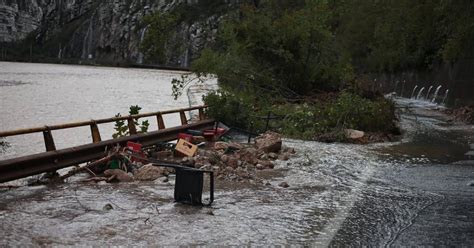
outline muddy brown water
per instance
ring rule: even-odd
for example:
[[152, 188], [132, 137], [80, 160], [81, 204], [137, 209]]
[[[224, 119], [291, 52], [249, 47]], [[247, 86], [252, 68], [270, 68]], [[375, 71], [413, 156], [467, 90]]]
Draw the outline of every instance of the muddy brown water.
[[[298, 153], [288, 161], [277, 161], [276, 172], [265, 177], [271, 184], [257, 186], [220, 182], [217, 187], [214, 204], [208, 209], [173, 203], [173, 180], [167, 183], [151, 182], [91, 185], [78, 182], [80, 177], [72, 177], [68, 183], [54, 186], [22, 187], [14, 189], [0, 189], [0, 246], [90, 246], [211, 245], [264, 245], [357, 246], [409, 246], [426, 245], [473, 246], [474, 214], [474, 187], [466, 185], [474, 178], [474, 164], [454, 165], [457, 160], [465, 160], [464, 154], [473, 140], [473, 127], [449, 122], [447, 117], [434, 110], [437, 106], [422, 102], [398, 98], [398, 104], [412, 107], [411, 111], [403, 112], [401, 118], [404, 135], [401, 142], [369, 145], [331, 144], [285, 139], [285, 145], [295, 148]], [[36, 83], [20, 79], [40, 77], [19, 74], [9, 79], [29, 83], [15, 86], [0, 87], [2, 99], [2, 112], [4, 104], [14, 109], [16, 102], [9, 95], [17, 92], [21, 95], [43, 92], [48, 83]], [[84, 67], [22, 64], [34, 68], [39, 65], [38, 74], [46, 67], [62, 75], [62, 70], [83, 70]], [[17, 120], [34, 121], [35, 106], [30, 108], [21, 103], [19, 109], [25, 109], [20, 116], [13, 115]], [[40, 102], [44, 113], [52, 112], [50, 122], [57, 122], [55, 109], [46, 107], [47, 103]], [[58, 88], [57, 92], [67, 91], [70, 84], [60, 85], [62, 76], [49, 86]], [[131, 71], [137, 77], [146, 77], [150, 72], [159, 78], [159, 72], [148, 70]], [[91, 109], [89, 102], [81, 102], [64, 108]], [[100, 68], [93, 68], [102, 79], [113, 85], [113, 79], [106, 79]], [[95, 91], [105, 91], [98, 94], [105, 98], [108, 87], [96, 86]], [[290, 188], [281, 188], [276, 185], [283, 181], [289, 182]], [[124, 95], [145, 94], [123, 91], [114, 87]], [[21, 89], [29, 85], [36, 85], [37, 89]], [[91, 110], [90, 116], [105, 115]], [[81, 93], [79, 89], [74, 97], [82, 99]], [[113, 209], [105, 210], [107, 204], [112, 205]], [[112, 111], [126, 107], [129, 102]], [[17, 149], [19, 140], [11, 149]], [[45, 95], [40, 101], [49, 100]], [[2, 116], [2, 127], [5, 120]]]

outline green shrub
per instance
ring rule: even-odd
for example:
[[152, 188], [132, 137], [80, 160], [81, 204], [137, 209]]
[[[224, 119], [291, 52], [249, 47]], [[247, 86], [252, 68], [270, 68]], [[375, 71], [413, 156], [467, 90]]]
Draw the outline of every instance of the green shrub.
[[204, 101], [209, 107], [207, 111], [208, 116], [216, 119], [228, 125], [254, 131], [264, 131], [266, 125], [265, 120], [259, 117], [267, 115], [270, 110], [273, 114], [284, 116], [284, 119], [278, 123], [271, 122], [273, 128], [277, 127], [279, 132], [288, 137], [311, 140], [330, 135], [332, 140], [342, 141], [344, 137], [343, 133], [343, 129], [354, 129], [371, 132], [392, 132], [395, 130], [394, 121], [396, 118], [394, 104], [389, 100], [380, 97], [373, 100], [366, 99], [354, 93], [346, 92], [341, 93], [337, 98], [332, 101], [320, 103], [287, 104], [273, 105], [267, 102], [258, 102], [255, 97], [237, 95], [222, 90], [217, 92], [213, 92], [204, 97]]
[[214, 91], [210, 93], [203, 97], [205, 104], [209, 106], [206, 111], [206, 115], [217, 120], [226, 124], [227, 125], [244, 129], [248, 129], [251, 128], [252, 124], [255, 120], [254, 112], [254, 108], [251, 100], [248, 98], [250, 97], [240, 96], [222, 90]]

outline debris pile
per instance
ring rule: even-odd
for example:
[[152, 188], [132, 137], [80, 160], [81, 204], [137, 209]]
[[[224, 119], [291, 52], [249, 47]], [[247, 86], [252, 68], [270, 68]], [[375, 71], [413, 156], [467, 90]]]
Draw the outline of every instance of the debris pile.
[[257, 180], [256, 171], [260, 170], [273, 169], [275, 160], [288, 160], [295, 151], [293, 148], [289, 148], [282, 146], [281, 136], [273, 132], [268, 132], [256, 138], [255, 144], [249, 145], [231, 142], [215, 142], [213, 146], [209, 149], [204, 149], [200, 150], [194, 159], [194, 167], [206, 170], [213, 170], [218, 180], [219, 179], [242, 181]]
[[166, 162], [213, 172], [215, 177], [219, 180], [223, 180], [255, 182], [260, 182], [257, 171], [274, 169], [274, 160], [288, 160], [295, 150], [282, 145], [281, 135], [274, 132], [267, 132], [255, 138], [255, 144], [243, 144], [230, 141], [221, 141], [223, 130], [216, 130], [211, 133], [190, 130], [190, 134], [179, 134], [177, 144], [165, 143], [144, 149], [139, 143], [128, 142], [126, 147], [119, 147], [109, 152], [108, 156], [81, 167], [77, 167], [60, 178], [64, 179], [80, 172], [87, 172], [93, 176], [82, 181], [89, 182], [98, 182], [102, 181], [109, 182], [152, 181], [159, 179], [163, 182], [167, 182], [169, 174], [174, 173], [174, 169], [155, 166], [148, 162], [149, 160]]

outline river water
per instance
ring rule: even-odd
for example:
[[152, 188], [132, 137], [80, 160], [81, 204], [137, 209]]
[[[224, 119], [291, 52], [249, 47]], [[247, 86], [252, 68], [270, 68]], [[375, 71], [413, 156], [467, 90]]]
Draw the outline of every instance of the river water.
[[[183, 72], [142, 69], [63, 65], [16, 63], [0, 62], [0, 131], [65, 123], [112, 117], [118, 113], [126, 115], [131, 105], [140, 105], [142, 113], [187, 107], [189, 103], [186, 93], [176, 100], [172, 97], [171, 82], [172, 78], [179, 78]], [[44, 148], [42, 133], [17, 136], [6, 139], [13, 146], [1, 157], [6, 158], [22, 155], [43, 152]], [[90, 143], [91, 139], [89, 126], [71, 129], [53, 131], [53, 135], [57, 149]], [[113, 132], [113, 124], [100, 124], [99, 128], [103, 140], [110, 139]], [[164, 115], [165, 126], [169, 127], [180, 125], [179, 114]], [[150, 130], [157, 130], [156, 118], [141, 118], [150, 122]]]
[[[287, 161], [279, 161], [276, 166], [277, 176], [269, 178], [270, 185], [260, 186], [221, 183], [216, 189], [216, 199], [211, 208], [199, 208], [173, 203], [172, 183], [149, 182], [94, 185], [79, 183], [76, 177], [66, 184], [54, 186], [24, 187], [0, 190], [0, 230], [3, 234], [0, 246], [30, 245], [35, 246], [63, 245], [130, 246], [167, 245], [248, 245], [293, 244], [317, 246], [443, 246], [474, 246], [474, 187], [467, 184], [474, 179], [474, 164], [463, 157], [474, 137], [473, 127], [452, 122], [437, 110], [438, 106], [420, 101], [397, 99], [399, 105], [405, 107], [400, 116], [404, 135], [401, 142], [369, 145], [331, 144], [293, 140], [284, 140], [285, 145], [296, 148], [298, 155]], [[168, 79], [177, 74], [163, 71], [73, 66], [42, 65], [1, 63], [0, 76], [4, 86], [0, 87], [2, 100], [2, 129], [9, 129], [21, 124], [25, 127], [42, 122], [50, 124], [59, 121], [104, 117], [127, 108], [131, 104], [138, 104], [148, 111], [187, 104], [186, 99], [171, 101]], [[52, 95], [71, 91], [71, 87], [77, 90], [69, 97]], [[284, 189], [277, 186], [282, 181], [288, 182], [289, 188]], [[58, 112], [58, 107], [71, 111], [71, 115]], [[18, 141], [10, 150], [17, 150], [22, 143]], [[131, 87], [136, 78], [142, 87]], [[49, 80], [43, 79], [43, 70], [48, 71]], [[111, 211], [102, 208], [109, 203], [114, 207]], [[97, 76], [82, 77], [83, 71]], [[48, 96], [55, 99], [55, 104], [44, 102], [49, 100]], [[21, 72], [16, 73], [10, 71], [17, 67]], [[44, 119], [38, 119], [39, 109]], [[100, 102], [104, 108], [95, 108]], [[9, 154], [22, 153], [9, 150]], [[15, 123], [4, 116], [11, 116]], [[75, 73], [62, 77], [70, 71]]]

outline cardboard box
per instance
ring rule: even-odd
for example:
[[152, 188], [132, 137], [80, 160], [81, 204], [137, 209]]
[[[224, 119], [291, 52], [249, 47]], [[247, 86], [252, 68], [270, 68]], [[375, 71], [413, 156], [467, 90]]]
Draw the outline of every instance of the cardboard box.
[[191, 157], [195, 155], [197, 151], [198, 147], [195, 145], [183, 139], [179, 139], [175, 149], [180, 153], [186, 156]]

